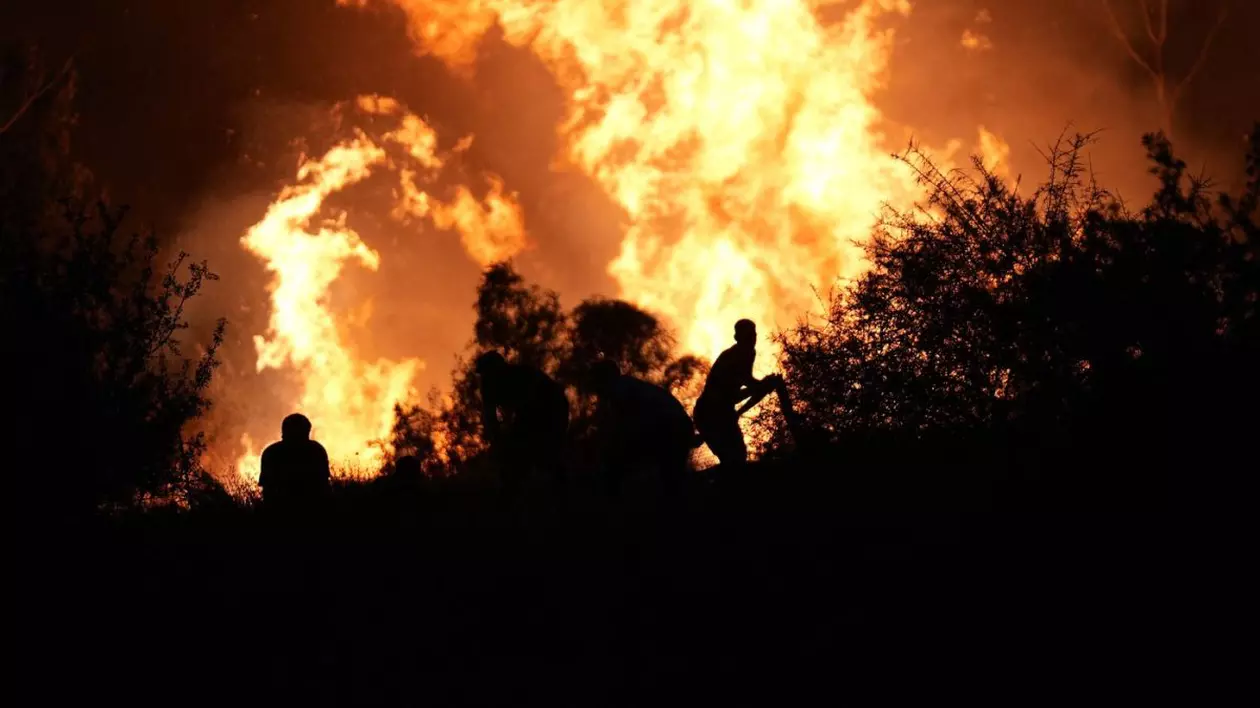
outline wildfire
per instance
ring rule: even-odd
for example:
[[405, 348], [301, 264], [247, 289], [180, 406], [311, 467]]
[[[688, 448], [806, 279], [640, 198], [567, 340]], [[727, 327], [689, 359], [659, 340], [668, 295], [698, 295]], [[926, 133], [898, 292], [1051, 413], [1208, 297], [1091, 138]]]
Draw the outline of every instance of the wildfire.
[[[508, 258], [524, 246], [524, 233], [517, 205], [511, 195], [504, 194], [498, 177], [489, 176], [489, 194], [480, 201], [464, 186], [457, 187], [454, 198], [445, 202], [423, 188], [435, 181], [452, 156], [468, 145], [466, 140], [450, 155], [438, 154], [436, 136], [428, 125], [390, 98], [370, 96], [360, 98], [355, 106], [364, 114], [397, 118], [398, 127], [375, 141], [359, 130], [353, 138], [334, 146], [320, 158], [302, 161], [294, 184], [282, 191], [263, 217], [241, 240], [243, 247], [263, 260], [271, 274], [271, 313], [267, 335], [254, 337], [258, 370], [287, 367], [299, 381], [299, 391], [291, 407], [313, 419], [317, 435], [336, 460], [370, 473], [379, 466], [384, 451], [371, 442], [385, 439], [393, 423], [393, 405], [410, 397], [414, 377], [424, 364], [419, 359], [365, 361], [340, 330], [350, 315], [339, 315], [329, 302], [329, 290], [347, 265], [356, 264], [373, 272], [380, 266], [380, 256], [347, 223], [345, 212], [327, 216], [324, 201], [331, 195], [364, 180], [383, 167], [399, 172], [398, 203], [392, 215], [404, 223], [427, 218], [440, 229], [456, 228], [470, 257], [482, 264]], [[241, 440], [246, 451], [238, 461], [238, 472], [248, 479], [258, 479], [258, 458], [251, 438]]]
[[[876, 26], [883, 15], [909, 12], [907, 0], [863, 0], [847, 4], [823, 0], [379, 0], [404, 10], [419, 51], [437, 56], [458, 72], [471, 75], [482, 35], [497, 25], [508, 43], [531, 50], [551, 70], [568, 97], [568, 118], [557, 128], [567, 163], [590, 175], [624, 210], [629, 222], [619, 255], [609, 267], [625, 298], [670, 317], [686, 350], [712, 357], [731, 342], [731, 324], [742, 316], [756, 319], [767, 333], [818, 307], [815, 291], [863, 269], [861, 248], [884, 203], [908, 204], [915, 192], [912, 177], [884, 150], [871, 97], [886, 75], [892, 33]], [[362, 6], [369, 0], [340, 0], [342, 4]]]
[[[553, 74], [566, 97], [566, 117], [556, 128], [561, 148], [556, 167], [578, 169], [597, 183], [623, 210], [627, 223], [619, 254], [608, 267], [623, 297], [666, 316], [678, 330], [683, 349], [711, 358], [730, 344], [732, 322], [749, 316], [765, 336], [818, 308], [818, 292], [865, 269], [862, 249], [884, 205], [909, 206], [919, 193], [909, 168], [888, 155], [873, 98], [887, 77], [892, 37], [882, 20], [910, 12], [908, 0], [341, 0], [342, 5], [393, 4], [405, 14], [418, 52], [435, 56], [463, 76], [474, 79], [479, 45], [496, 26], [505, 42], [532, 52]], [[388, 432], [392, 403], [406, 396], [419, 360], [363, 362], [338, 330], [326, 293], [347, 262], [375, 269], [381, 257], [347, 227], [344, 215], [312, 226], [327, 196], [386, 166], [398, 172], [395, 218], [404, 223], [423, 219], [442, 229], [456, 229], [469, 256], [483, 264], [513, 255], [526, 241], [517, 203], [496, 177], [488, 176], [482, 199], [463, 186], [441, 201], [428, 188], [435, 176], [469, 141], [440, 156], [434, 131], [391, 98], [363, 97], [355, 105], [360, 112], [397, 120], [397, 128], [374, 141], [361, 133], [300, 168], [297, 179], [242, 241], [274, 272], [271, 330], [257, 340], [259, 369], [287, 365], [303, 382], [295, 407], [310, 413], [329, 447], [358, 455], [368, 468], [379, 461], [381, 452], [368, 444]], [[986, 160], [1000, 167], [1008, 150], [996, 135], [981, 133]], [[774, 356], [762, 356], [759, 374], [775, 366]]]

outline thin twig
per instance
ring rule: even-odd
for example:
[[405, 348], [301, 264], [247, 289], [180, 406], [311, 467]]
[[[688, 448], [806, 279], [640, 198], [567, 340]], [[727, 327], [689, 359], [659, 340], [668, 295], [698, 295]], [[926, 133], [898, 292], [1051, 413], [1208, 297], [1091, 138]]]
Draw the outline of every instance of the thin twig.
[[1111, 6], [1110, 0], [1103, 0], [1103, 5], [1110, 22], [1112, 33], [1116, 37], [1132, 59], [1138, 64], [1149, 72], [1154, 77], [1159, 78], [1159, 73], [1144, 59], [1140, 56], [1134, 47], [1128, 36], [1124, 31]]
[[0, 134], [7, 132], [35, 103], [64, 77], [68, 74], [73, 64], [74, 56], [67, 59], [60, 72], [28, 97], [10, 118], [0, 128]]
[[1230, 11], [1230, 4], [1227, 0], [1222, 6], [1221, 11], [1214, 26], [1207, 37], [1194, 64], [1190, 70], [1173, 91], [1172, 100], [1174, 104], [1182, 91], [1194, 78], [1204, 65], [1217, 36], [1229, 15]]
[[1153, 45], [1158, 46], [1160, 42], [1153, 24], [1150, 9], [1147, 0], [1139, 0], [1141, 8], [1144, 24], [1147, 34]]

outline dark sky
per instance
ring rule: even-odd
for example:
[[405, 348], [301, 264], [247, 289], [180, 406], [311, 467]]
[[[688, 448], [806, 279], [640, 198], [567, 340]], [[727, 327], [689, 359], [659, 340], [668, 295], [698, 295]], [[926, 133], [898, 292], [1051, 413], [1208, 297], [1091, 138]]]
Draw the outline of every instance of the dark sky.
[[[64, 0], [18, 2], [26, 7], [24, 21], [2, 25], [16, 36], [35, 38], [51, 58], [76, 53], [81, 78], [78, 105], [83, 120], [76, 144], [83, 160], [107, 178], [115, 190], [143, 204], [146, 212], [177, 214], [206, 190], [223, 188], [222, 178], [243, 179], [248, 173], [234, 168], [238, 158], [260, 146], [247, 144], [259, 115], [282, 115], [285, 104], [339, 101], [363, 92], [400, 90], [414, 84], [429, 86], [439, 76], [411, 58], [408, 40], [400, 31], [382, 31], [378, 16], [335, 9], [333, 3], [304, 0], [111, 0], [75, 3]], [[279, 145], [265, 146], [270, 153], [284, 145], [283, 134]], [[254, 186], [247, 182], [233, 186], [248, 189]]]

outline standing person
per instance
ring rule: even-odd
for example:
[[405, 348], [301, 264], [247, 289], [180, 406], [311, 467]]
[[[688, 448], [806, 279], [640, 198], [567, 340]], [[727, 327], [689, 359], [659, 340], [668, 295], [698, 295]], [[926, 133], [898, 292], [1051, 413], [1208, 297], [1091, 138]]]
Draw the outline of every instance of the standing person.
[[614, 361], [602, 360], [593, 365], [591, 371], [591, 386], [599, 401], [596, 416], [602, 461], [607, 474], [609, 489], [615, 493], [626, 470], [634, 465], [645, 464], [655, 467], [660, 475], [663, 488], [674, 489], [685, 477], [691, 451], [698, 443], [691, 419], [683, 405], [666, 389], [627, 375], [622, 375]]
[[[740, 319], [734, 326], [735, 344], [721, 353], [711, 368], [703, 390], [694, 407], [695, 425], [701, 437], [725, 469], [744, 464], [747, 459], [747, 450], [738, 419], [776, 387], [779, 377], [768, 377], [761, 381], [752, 375], [755, 358], [756, 326], [750, 319]], [[739, 408], [735, 406], [742, 401], [747, 401]]]
[[328, 456], [323, 446], [310, 438], [311, 422], [303, 415], [295, 413], [286, 417], [282, 423], [282, 440], [268, 446], [262, 453], [259, 484], [262, 488], [264, 504], [271, 508], [286, 509], [315, 505], [329, 490], [331, 476]]
[[547, 470], [559, 486], [564, 480], [561, 455], [569, 422], [569, 404], [563, 388], [542, 371], [522, 364], [510, 364], [498, 352], [488, 352], [478, 357], [475, 363], [475, 370], [479, 378], [483, 406], [482, 423], [484, 434], [498, 463], [505, 490], [510, 496], [514, 496], [531, 472]]

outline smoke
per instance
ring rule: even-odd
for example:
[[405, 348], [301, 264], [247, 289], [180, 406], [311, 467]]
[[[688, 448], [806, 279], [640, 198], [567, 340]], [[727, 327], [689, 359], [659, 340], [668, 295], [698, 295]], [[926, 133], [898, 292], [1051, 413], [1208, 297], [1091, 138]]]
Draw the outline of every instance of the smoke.
[[[331, 104], [364, 93], [391, 94], [431, 118], [440, 133], [477, 133], [480, 150], [499, 153], [497, 169], [524, 192], [533, 182], [512, 180], [514, 168], [523, 177], [545, 175], [555, 148], [554, 121], [563, 114], [561, 96], [548, 72], [524, 52], [510, 49], [492, 35], [483, 42], [477, 73], [487, 80], [471, 88], [434, 59], [417, 58], [401, 13], [339, 7], [335, 0], [275, 0], [265, 3], [226, 3], [209, 0], [131, 0], [126, 3], [83, 3], [72, 0], [3, 3], [0, 36], [36, 40], [53, 61], [73, 55], [82, 78], [77, 99], [81, 120], [75, 143], [79, 155], [138, 215], [168, 235], [196, 210], [206, 195], [251, 192], [271, 183], [236, 166], [246, 148], [263, 161], [303, 131], [281, 134], [269, 145], [244, 146], [239, 137], [264, 104]], [[1015, 161], [1032, 173], [1038, 162], [1028, 143], [1046, 141], [1070, 121], [1084, 129], [1111, 129], [1105, 140], [1133, 152], [1131, 137], [1156, 125], [1150, 82], [1107, 34], [1098, 0], [915, 0], [910, 16], [896, 20], [897, 40], [888, 87], [876, 100], [888, 118], [933, 141], [972, 136], [980, 123], [1006, 138], [1016, 150]], [[1253, 68], [1260, 59], [1250, 28], [1260, 26], [1260, 3], [1232, 0], [1233, 15], [1183, 102], [1180, 140], [1232, 156], [1249, 124], [1260, 112], [1260, 92]], [[1185, 68], [1221, 0], [1174, 0], [1170, 65]], [[575, 181], [558, 191], [603, 226], [617, 221], [603, 212], [597, 196]], [[581, 259], [581, 250], [568, 244], [571, 216], [556, 217], [554, 230], [540, 208], [528, 209], [541, 223], [540, 238], [555, 235], [559, 247]], [[967, 30], [987, 38], [992, 49], [968, 52], [961, 44]], [[555, 268], [579, 290], [606, 289], [607, 281], [590, 281]], [[1135, 0], [1113, 0], [1118, 7], [1136, 5]], [[835, 15], [852, 3], [833, 3]], [[975, 20], [984, 11], [992, 18], [985, 24]], [[1223, 162], [1220, 173], [1235, 169], [1233, 162]]]
[[[1045, 175], [1041, 149], [1063, 131], [1098, 132], [1099, 141], [1091, 148], [1092, 163], [1101, 183], [1136, 201], [1144, 199], [1154, 186], [1142, 160], [1141, 135], [1160, 128], [1160, 112], [1151, 78], [1133, 61], [1109, 30], [1102, 0], [1069, 0], [1058, 2], [972, 0], [949, 2], [920, 1], [899, 31], [899, 44], [892, 61], [890, 88], [880, 101], [889, 118], [927, 140], [948, 140], [980, 125], [1010, 142], [1012, 171], [1033, 182]], [[1178, 106], [1175, 137], [1178, 153], [1228, 186], [1238, 173], [1242, 139], [1260, 112], [1260, 84], [1246, 68], [1260, 62], [1260, 50], [1242, 28], [1260, 26], [1260, 4], [1227, 0], [1173, 0], [1170, 5], [1170, 36], [1164, 59], [1172, 78], [1180, 79], [1194, 64], [1222, 5], [1231, 5], [1230, 25], [1214, 38], [1202, 69], [1187, 87]], [[1151, 51], [1140, 21], [1138, 0], [1111, 0], [1142, 52]]]

